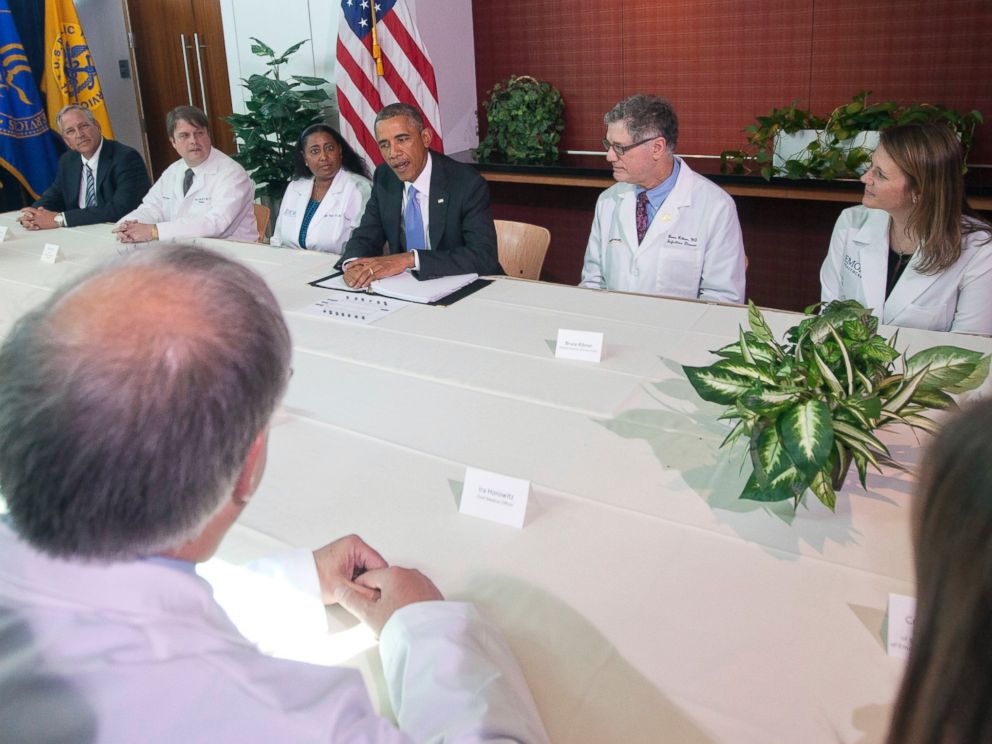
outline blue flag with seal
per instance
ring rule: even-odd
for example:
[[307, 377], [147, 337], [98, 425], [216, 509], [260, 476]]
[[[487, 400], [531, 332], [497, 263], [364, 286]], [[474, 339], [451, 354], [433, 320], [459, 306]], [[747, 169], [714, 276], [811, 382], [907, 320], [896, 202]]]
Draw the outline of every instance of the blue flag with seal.
[[0, 166], [11, 172], [35, 200], [53, 182], [57, 171], [57, 158], [45, 112], [45, 107], [38, 90], [10, 10], [6, 0], [0, 0], [0, 90]]

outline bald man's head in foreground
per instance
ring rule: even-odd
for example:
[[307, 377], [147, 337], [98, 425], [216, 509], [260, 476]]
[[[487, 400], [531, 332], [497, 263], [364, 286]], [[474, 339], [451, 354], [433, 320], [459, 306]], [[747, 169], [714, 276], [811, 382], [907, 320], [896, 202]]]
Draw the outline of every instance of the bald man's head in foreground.
[[16, 531], [36, 548], [53, 556], [115, 561], [162, 553], [197, 560], [217, 547], [209, 526], [234, 495], [240, 500], [253, 490], [264, 466], [267, 425], [289, 378], [290, 338], [276, 300], [261, 278], [245, 267], [214, 252], [182, 245], [136, 251], [118, 258], [59, 291], [45, 303], [19, 320], [0, 349], [0, 486]]

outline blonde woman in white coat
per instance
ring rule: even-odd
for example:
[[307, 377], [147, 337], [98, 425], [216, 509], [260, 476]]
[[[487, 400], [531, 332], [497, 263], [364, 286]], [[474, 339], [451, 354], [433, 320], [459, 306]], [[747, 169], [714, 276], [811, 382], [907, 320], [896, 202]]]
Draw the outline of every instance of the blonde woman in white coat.
[[942, 124], [907, 124], [882, 131], [869, 171], [860, 178], [866, 187], [861, 206], [846, 209], [837, 220], [827, 257], [821, 269], [821, 300], [853, 299], [874, 310], [884, 324], [933, 330], [992, 334], [992, 226], [969, 208], [964, 195], [963, 158], [960, 145], [952, 130]]
[[302, 133], [295, 154], [294, 180], [290, 182], [282, 201], [271, 244], [340, 254], [354, 227], [358, 225], [371, 192], [371, 186], [366, 165], [335, 129], [324, 124], [313, 124]]

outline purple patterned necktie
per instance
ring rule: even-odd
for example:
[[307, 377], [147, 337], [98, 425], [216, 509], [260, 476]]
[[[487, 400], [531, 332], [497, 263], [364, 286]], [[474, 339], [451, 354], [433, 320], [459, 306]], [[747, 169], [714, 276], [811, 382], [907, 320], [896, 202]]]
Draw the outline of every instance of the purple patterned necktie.
[[648, 195], [646, 191], [638, 193], [635, 213], [636, 219], [636, 226], [639, 245], [645, 237], [649, 225], [648, 216]]

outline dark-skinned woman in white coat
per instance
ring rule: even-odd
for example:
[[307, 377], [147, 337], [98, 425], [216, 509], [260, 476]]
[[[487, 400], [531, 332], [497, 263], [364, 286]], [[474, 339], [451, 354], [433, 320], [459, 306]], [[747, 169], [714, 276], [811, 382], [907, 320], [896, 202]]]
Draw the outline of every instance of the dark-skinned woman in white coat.
[[821, 270], [821, 300], [853, 299], [872, 309], [884, 324], [932, 330], [992, 334], [992, 226], [968, 207], [964, 190], [962, 149], [952, 129], [939, 123], [900, 125], [881, 132], [879, 146], [873, 154], [871, 168], [860, 178], [866, 187], [861, 206], [845, 209], [836, 223], [828, 254]]
[[271, 243], [280, 246], [339, 253], [359, 222], [371, 192], [371, 186], [366, 165], [335, 129], [324, 124], [313, 124], [302, 133], [294, 155], [294, 180], [290, 182], [281, 204]]

